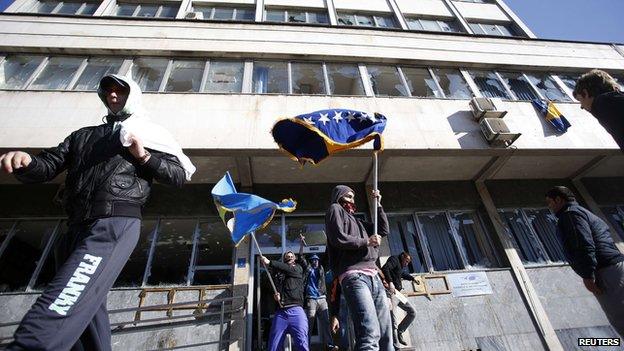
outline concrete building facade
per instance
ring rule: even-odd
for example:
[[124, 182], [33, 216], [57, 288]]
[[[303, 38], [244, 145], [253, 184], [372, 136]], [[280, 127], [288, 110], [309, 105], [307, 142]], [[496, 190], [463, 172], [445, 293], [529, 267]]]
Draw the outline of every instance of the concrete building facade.
[[[406, 288], [419, 314], [409, 331], [410, 346], [417, 350], [578, 350], [577, 337], [616, 337], [597, 301], [567, 264], [554, 230], [555, 219], [544, 206], [544, 192], [553, 185], [567, 185], [576, 192], [583, 204], [608, 221], [619, 249], [624, 249], [624, 158], [612, 137], [570, 95], [578, 75], [592, 68], [605, 69], [624, 85], [624, 44], [539, 40], [502, 0], [227, 0], [99, 1], [17, 0], [0, 15], [0, 153], [14, 149], [33, 152], [56, 145], [80, 126], [99, 124], [106, 112], [94, 90], [104, 73], [130, 74], [144, 90], [143, 103], [151, 119], [170, 130], [199, 169], [184, 189], [175, 190], [156, 184], [146, 209], [140, 241], [109, 296], [114, 350], [193, 349], [264, 350], [273, 308], [265, 274], [257, 265], [257, 251], [247, 239], [235, 248], [216, 213], [210, 194], [211, 186], [229, 170], [239, 189], [275, 200], [291, 197], [300, 203], [295, 213], [276, 216], [270, 226], [257, 234], [263, 253], [273, 257], [298, 248], [299, 233], [308, 237], [305, 253], [325, 254], [324, 214], [334, 184], [347, 184], [355, 188], [360, 216], [371, 218], [366, 197], [372, 186], [371, 145], [336, 155], [316, 166], [301, 167], [280, 153], [269, 132], [277, 120], [321, 109], [340, 108], [383, 113], [388, 119], [379, 166], [380, 189], [392, 232], [384, 241], [382, 260], [406, 250], [414, 257], [409, 269], [422, 283]], [[54, 244], [64, 232], [64, 213], [57, 204], [63, 175], [48, 184], [24, 185], [5, 175], [0, 176], [0, 301], [0, 345], [9, 342], [16, 325], [54, 272]], [[510, 133], [520, 135], [511, 145], [489, 144], [469, 105], [472, 97], [493, 98]], [[552, 99], [573, 127], [559, 134], [530, 103], [534, 99]], [[450, 285], [455, 277], [480, 276], [491, 290], [463, 297]], [[313, 349], [319, 348], [317, 330], [312, 331]]]

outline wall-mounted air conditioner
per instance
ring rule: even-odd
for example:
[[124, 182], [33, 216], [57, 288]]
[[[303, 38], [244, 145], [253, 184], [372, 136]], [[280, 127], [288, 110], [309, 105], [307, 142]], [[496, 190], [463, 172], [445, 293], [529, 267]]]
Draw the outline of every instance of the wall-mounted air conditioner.
[[185, 16], [185, 19], [191, 19], [202, 20], [204, 19], [203, 14], [203, 12], [187, 12]]
[[496, 99], [480, 97], [473, 97], [469, 103], [473, 116], [476, 121], [481, 121], [482, 118], [501, 118], [505, 116], [507, 112], [502, 110], [496, 106], [501, 106], [501, 99]]
[[517, 139], [521, 136], [521, 133], [511, 133], [504, 120], [500, 118], [482, 118], [480, 122], [480, 126], [483, 134], [486, 140], [493, 146], [504, 146], [506, 147], [510, 145]]

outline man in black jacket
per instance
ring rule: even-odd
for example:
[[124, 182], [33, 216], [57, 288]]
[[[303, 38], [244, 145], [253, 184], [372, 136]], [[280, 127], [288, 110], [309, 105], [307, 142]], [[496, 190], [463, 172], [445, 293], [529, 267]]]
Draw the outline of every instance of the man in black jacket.
[[303, 308], [304, 292], [303, 278], [304, 270], [301, 260], [297, 261], [293, 252], [289, 251], [283, 255], [283, 262], [270, 260], [262, 255], [261, 259], [265, 265], [271, 268], [276, 287], [278, 291], [275, 297], [280, 305], [276, 311], [272, 323], [268, 341], [269, 351], [276, 351], [282, 349], [283, 341], [286, 334], [290, 334], [292, 338], [296, 350], [303, 351], [309, 351], [308, 336], [308, 322]]
[[14, 342], [8, 346], [7, 350], [111, 350], [110, 324], [106, 307], [107, 294], [134, 249], [140, 235], [141, 208], [149, 196], [152, 180], [180, 187], [185, 182], [185, 173], [177, 158], [173, 155], [145, 149], [141, 140], [133, 136], [130, 147], [122, 147], [118, 125], [132, 115], [141, 94], [137, 84], [122, 76], [105, 76], [100, 83], [99, 95], [109, 112], [106, 124], [83, 128], [74, 132], [56, 147], [45, 150], [35, 156], [16, 150], [0, 156], [0, 164], [3, 171], [14, 174], [23, 183], [35, 183], [48, 181], [67, 170], [63, 203], [68, 216], [68, 231], [57, 246], [57, 273], [25, 316], [14, 334]]
[[381, 242], [381, 235], [386, 236], [389, 231], [388, 221], [381, 205], [381, 196], [378, 191], [372, 194], [379, 209], [379, 234], [374, 234], [373, 223], [364, 221], [354, 216], [356, 210], [355, 203], [355, 193], [350, 187], [339, 185], [332, 190], [332, 203], [326, 213], [325, 222], [327, 237], [327, 249], [333, 274], [338, 279], [354, 324], [356, 339], [355, 350], [372, 350], [393, 351], [392, 328], [390, 314], [386, 294], [375, 263], [379, 256], [379, 246]]
[[[411, 261], [411, 256], [406, 252], [402, 252], [400, 255], [390, 256], [381, 269], [388, 285], [387, 289], [392, 301], [392, 309], [390, 310], [394, 332], [393, 335], [400, 344], [407, 345], [403, 337], [403, 334], [414, 320], [416, 316], [414, 307], [408, 301], [402, 302], [396, 298], [396, 292], [402, 291], [402, 279], [413, 281], [415, 278], [405, 271], [405, 269]], [[402, 321], [398, 324], [393, 310], [395, 305], [405, 311], [406, 315]]]
[[607, 224], [601, 219], [577, 203], [574, 194], [567, 188], [560, 185], [549, 190], [546, 194], [546, 201], [549, 208], [558, 218], [558, 232], [563, 242], [566, 257], [572, 269], [581, 277], [586, 288], [595, 294], [610, 322], [620, 335], [624, 337], [624, 255], [618, 250], [613, 241]]
[[620, 148], [624, 150], [624, 94], [620, 92], [620, 88], [616, 81], [607, 73], [603, 71], [595, 69], [581, 76], [577, 82], [573, 93], [574, 97], [580, 102], [581, 108], [589, 112], [598, 119], [599, 123], [607, 130], [618, 144]]

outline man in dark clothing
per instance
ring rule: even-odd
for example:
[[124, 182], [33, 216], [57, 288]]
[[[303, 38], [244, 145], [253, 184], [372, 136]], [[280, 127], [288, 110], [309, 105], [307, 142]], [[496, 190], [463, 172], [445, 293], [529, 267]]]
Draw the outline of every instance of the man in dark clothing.
[[581, 103], [581, 108], [591, 113], [599, 122], [611, 135], [618, 144], [620, 148], [624, 150], [624, 94], [620, 92], [620, 88], [616, 81], [606, 72], [599, 70], [593, 70], [579, 77], [572, 95]]
[[577, 203], [574, 194], [567, 188], [560, 185], [549, 190], [546, 194], [546, 201], [549, 208], [558, 218], [558, 233], [563, 243], [565, 254], [572, 269], [581, 277], [586, 288], [595, 294], [610, 322], [620, 335], [624, 337], [624, 255], [616, 248], [607, 225], [604, 221]]
[[[376, 261], [379, 255], [380, 235], [374, 234], [373, 223], [363, 221], [354, 216], [356, 209], [354, 200], [355, 195], [352, 189], [342, 184], [334, 188], [332, 194], [332, 203], [326, 213], [325, 222], [327, 238], [327, 247], [332, 271], [339, 281], [353, 321], [356, 337], [356, 350], [374, 350], [393, 351], [391, 319], [385, 291], [377, 270]], [[372, 194], [379, 209], [379, 234], [386, 236], [389, 231], [388, 221], [380, 202], [381, 196], [378, 191]]]
[[17, 179], [25, 183], [35, 183], [49, 181], [66, 170], [64, 205], [68, 215], [68, 231], [57, 246], [57, 273], [22, 320], [14, 335], [14, 341], [8, 346], [7, 350], [111, 350], [110, 324], [106, 307], [107, 294], [127, 261], [139, 238], [142, 205], [147, 201], [153, 178], [162, 183], [181, 187], [185, 180], [185, 172], [176, 156], [144, 148], [142, 140], [133, 136], [130, 147], [123, 147], [120, 138], [120, 123], [131, 117], [139, 107], [140, 89], [131, 79], [119, 76], [106, 76], [100, 81], [99, 95], [109, 112], [105, 124], [83, 128], [74, 132], [56, 147], [45, 150], [35, 156], [16, 150], [0, 156], [0, 163], [4, 172], [16, 174]]
[[[400, 344], [407, 345], [403, 337], [403, 334], [414, 320], [416, 316], [414, 307], [406, 300], [402, 301], [396, 298], [396, 293], [402, 291], [402, 279], [413, 281], [415, 278], [405, 271], [405, 269], [411, 261], [411, 257], [407, 252], [403, 252], [399, 255], [395, 256], [390, 256], [381, 269], [386, 280], [388, 292], [392, 301], [392, 309], [390, 310], [394, 334], [393, 335]], [[394, 311], [395, 305], [405, 311], [406, 315], [402, 321], [398, 324]]]
[[283, 256], [283, 262], [270, 260], [262, 255], [261, 260], [272, 269], [272, 272], [278, 292], [275, 297], [280, 306], [276, 311], [271, 327], [268, 344], [270, 351], [282, 350], [283, 341], [287, 333], [291, 335], [296, 349], [302, 351], [309, 351], [308, 338], [308, 322], [303, 308], [304, 292], [303, 276], [304, 269], [300, 259], [298, 263], [293, 252], [288, 251]]

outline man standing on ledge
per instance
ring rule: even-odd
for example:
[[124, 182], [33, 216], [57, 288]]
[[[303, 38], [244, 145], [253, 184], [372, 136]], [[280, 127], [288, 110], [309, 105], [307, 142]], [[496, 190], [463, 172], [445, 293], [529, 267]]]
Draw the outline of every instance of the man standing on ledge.
[[[376, 263], [379, 256], [379, 246], [381, 242], [381, 236], [374, 233], [373, 223], [363, 221], [354, 216], [356, 210], [354, 190], [343, 185], [337, 185], [332, 192], [332, 203], [326, 213], [325, 222], [327, 237], [327, 247], [331, 266], [334, 276], [338, 278], [354, 324], [356, 342], [355, 351], [372, 350], [393, 351], [392, 328], [390, 314], [385, 289], [378, 274]], [[379, 208], [379, 234], [386, 236], [389, 231], [388, 221], [381, 205], [381, 196], [378, 190], [372, 194], [375, 198], [374, 204]]]
[[[390, 256], [385, 264], [381, 268], [387, 283], [388, 287], [387, 289], [392, 303], [392, 307], [390, 311], [393, 329], [393, 336], [395, 340], [395, 349], [398, 344], [407, 345], [407, 342], [403, 339], [403, 334], [414, 320], [416, 316], [415, 310], [411, 303], [406, 299], [402, 301], [397, 297], [397, 291], [399, 294], [402, 289], [402, 279], [413, 281], [416, 279], [405, 271], [411, 261], [411, 257], [407, 252], [403, 252], [395, 256]], [[398, 323], [394, 309], [395, 305], [405, 311], [406, 315], [402, 321]]]
[[47, 149], [35, 156], [21, 151], [12, 151], [0, 156], [0, 164], [3, 171], [14, 174], [23, 183], [47, 182], [67, 170], [63, 203], [68, 216], [68, 232], [62, 237], [57, 249], [56, 275], [21, 321], [7, 350], [111, 350], [111, 331], [106, 305], [107, 294], [134, 249], [140, 234], [141, 208], [148, 198], [153, 178], [161, 183], [182, 187], [185, 180], [185, 170], [176, 156], [154, 150], [148, 151], [139, 137], [130, 136], [130, 146], [123, 147], [119, 133], [125, 120], [131, 118], [139, 106], [141, 92], [137, 84], [128, 78], [110, 74], [101, 80], [98, 93], [108, 112], [106, 123], [77, 130], [56, 147]]
[[575, 196], [569, 189], [563, 186], [555, 186], [546, 193], [546, 200], [548, 207], [558, 218], [558, 233], [563, 242], [564, 251], [572, 269], [581, 277], [586, 288], [595, 294], [610, 323], [623, 338], [624, 336], [624, 255], [616, 248], [607, 225], [604, 221], [577, 203]]

